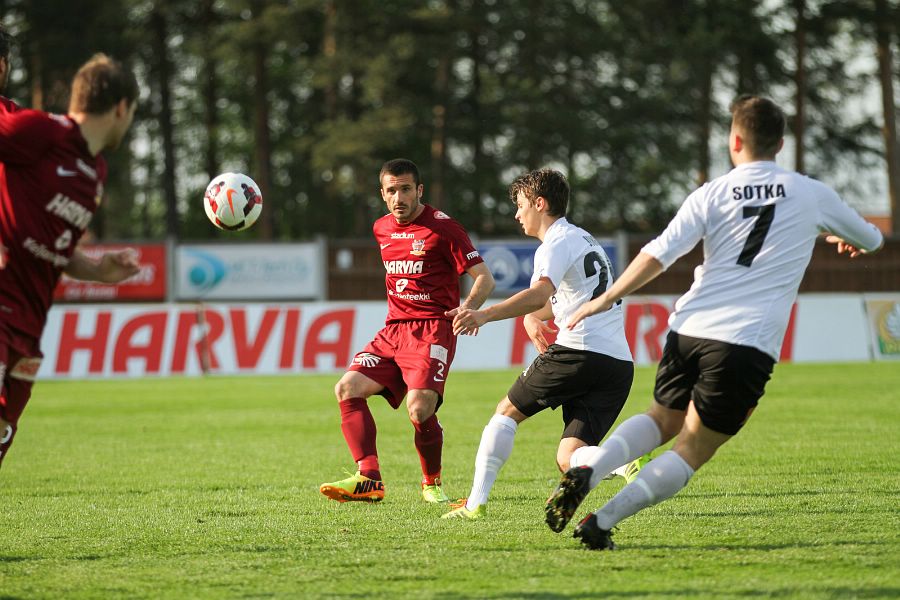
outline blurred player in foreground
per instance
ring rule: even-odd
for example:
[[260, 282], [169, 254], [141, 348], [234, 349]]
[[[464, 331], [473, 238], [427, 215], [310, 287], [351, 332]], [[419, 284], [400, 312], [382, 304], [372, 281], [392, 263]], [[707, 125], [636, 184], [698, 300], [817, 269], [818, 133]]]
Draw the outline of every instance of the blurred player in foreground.
[[[376, 426], [367, 402], [369, 397], [380, 393], [396, 410], [406, 396], [407, 412], [415, 431], [414, 442], [419, 455], [423, 475], [422, 494], [425, 501], [433, 503], [449, 501], [441, 486], [443, 431], [436, 414], [443, 401], [444, 387], [455, 352], [456, 340], [447, 312], [460, 307], [479, 308], [494, 288], [493, 277], [461, 225], [441, 211], [422, 203], [424, 187], [415, 164], [405, 158], [385, 162], [379, 174], [380, 193], [390, 213], [375, 222], [373, 229], [386, 271], [388, 314], [385, 326], [355, 358], [334, 389], [341, 411], [341, 428], [358, 471], [348, 478], [320, 485], [320, 493], [337, 501], [381, 501], [385, 493], [376, 447]], [[459, 278], [465, 272], [475, 281], [466, 300], [460, 305]]]
[[575, 529], [574, 536], [591, 549], [614, 549], [610, 530], [628, 516], [672, 497], [687, 485], [694, 472], [711, 459], [718, 448], [738, 433], [756, 407], [779, 355], [790, 312], [817, 237], [824, 231], [833, 234], [826, 239], [851, 256], [878, 250], [884, 241], [881, 233], [842, 201], [836, 192], [822, 182], [779, 167], [774, 160], [783, 143], [785, 116], [771, 100], [748, 95], [733, 101], [729, 149], [735, 169], [692, 192], [663, 233], [644, 247], [615, 284], [603, 294], [580, 307], [569, 320], [568, 327], [576, 330], [585, 318], [606, 312], [625, 296], [641, 288], [702, 240], [704, 245], [704, 264], [695, 271], [695, 280], [689, 291], [679, 299], [669, 320], [670, 330], [657, 373], [653, 403], [647, 412], [624, 421], [601, 446], [580, 448], [572, 457], [572, 465], [547, 503], [547, 523], [560, 532], [589, 491], [614, 467], [650, 451], [677, 436], [674, 447], [646, 464], [636, 479], [596, 512], [588, 514]]
[[[63, 271], [75, 278], [110, 283], [121, 282], [139, 272], [135, 252], [127, 250], [107, 254], [95, 262], [75, 248], [101, 201], [107, 166], [100, 152], [118, 148], [133, 119], [139, 89], [133, 74], [105, 55], [97, 55], [80, 68], [73, 81], [68, 115], [64, 116], [23, 109], [0, 96], [0, 286], [0, 465], [15, 437], [19, 419], [29, 399], [42, 356], [39, 344], [56, 283]], [[0, 45], [0, 83], [5, 85], [9, 74], [9, 38], [3, 34]]]
[[576, 449], [599, 443], [616, 419], [627, 399], [634, 376], [633, 360], [625, 337], [623, 312], [620, 306], [583, 321], [575, 329], [563, 329], [554, 344], [548, 346], [544, 333], [552, 330], [543, 322], [552, 318], [562, 326], [579, 306], [608, 289], [613, 280], [611, 263], [601, 245], [586, 231], [568, 222], [565, 216], [569, 198], [569, 184], [561, 173], [546, 168], [522, 175], [510, 185], [509, 194], [517, 209], [515, 217], [527, 234], [542, 241], [535, 253], [531, 286], [502, 302], [482, 310], [463, 308], [452, 311], [454, 334], [472, 333], [488, 322], [526, 315], [525, 328], [540, 354], [516, 381], [502, 400], [484, 430], [476, 456], [473, 486], [464, 504], [445, 514], [443, 518], [479, 519], [485, 515], [488, 496], [500, 470], [510, 456], [519, 424], [545, 409], [562, 407], [563, 431], [555, 459], [561, 471], [568, 470], [570, 457]]

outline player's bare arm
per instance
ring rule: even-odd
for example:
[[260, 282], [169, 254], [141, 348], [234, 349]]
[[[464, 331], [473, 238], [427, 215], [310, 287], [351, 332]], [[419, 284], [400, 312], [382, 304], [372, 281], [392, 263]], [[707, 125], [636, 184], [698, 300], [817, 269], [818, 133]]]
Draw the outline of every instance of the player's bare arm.
[[480, 308], [495, 288], [495, 281], [486, 263], [478, 263], [465, 271], [474, 281], [471, 289], [465, 300], [461, 304], [461, 308], [476, 309]]
[[546, 278], [541, 278], [529, 288], [521, 291], [506, 300], [483, 310], [458, 309], [454, 317], [453, 326], [454, 334], [462, 334], [466, 332], [475, 330], [486, 323], [524, 315], [540, 309], [546, 304], [555, 291], [553, 284]]
[[623, 273], [606, 292], [579, 307], [573, 315], [567, 325], [569, 329], [573, 328], [586, 317], [608, 310], [620, 299], [639, 289], [657, 277], [664, 270], [661, 262], [649, 254], [641, 251], [629, 265]]
[[[474, 282], [470, 291], [466, 299], [462, 302], [458, 308], [444, 312], [447, 317], [454, 317], [462, 309], [478, 309], [484, 302], [493, 290], [495, 286], [495, 282], [489, 269], [485, 263], [479, 263], [466, 270], [466, 273], [473, 278]], [[478, 327], [464, 333], [464, 335], [478, 335]]]
[[549, 346], [546, 337], [547, 334], [556, 333], [558, 330], [551, 326], [548, 321], [552, 319], [553, 315], [551, 303], [548, 301], [544, 307], [525, 316], [523, 320], [523, 325], [528, 336], [539, 353], [544, 353]]
[[72, 278], [85, 281], [93, 281], [112, 284], [121, 282], [139, 273], [138, 253], [133, 249], [128, 248], [123, 250], [105, 253], [99, 260], [94, 260], [76, 248], [64, 272]]

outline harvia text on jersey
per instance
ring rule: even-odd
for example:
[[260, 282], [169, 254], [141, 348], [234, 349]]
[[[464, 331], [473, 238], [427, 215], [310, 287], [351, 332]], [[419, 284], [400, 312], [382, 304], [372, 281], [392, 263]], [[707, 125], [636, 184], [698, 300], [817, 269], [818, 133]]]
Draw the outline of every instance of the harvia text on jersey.
[[423, 273], [424, 261], [398, 260], [384, 261], [383, 263], [388, 274], [419, 274]]

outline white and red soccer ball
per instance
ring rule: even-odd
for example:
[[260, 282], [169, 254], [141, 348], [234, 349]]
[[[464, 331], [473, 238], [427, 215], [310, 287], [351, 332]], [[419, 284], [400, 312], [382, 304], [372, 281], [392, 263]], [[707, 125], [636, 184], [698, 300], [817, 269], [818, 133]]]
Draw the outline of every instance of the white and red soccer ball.
[[262, 210], [262, 198], [259, 187], [250, 177], [240, 173], [227, 172], [213, 178], [206, 189], [204, 197], [204, 207], [209, 220], [218, 228], [230, 231], [240, 231], [248, 228], [256, 222]]

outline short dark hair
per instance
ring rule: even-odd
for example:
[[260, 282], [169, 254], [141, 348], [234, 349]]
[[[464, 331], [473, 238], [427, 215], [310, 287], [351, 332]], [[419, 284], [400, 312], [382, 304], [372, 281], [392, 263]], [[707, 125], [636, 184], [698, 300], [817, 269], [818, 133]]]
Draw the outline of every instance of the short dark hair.
[[420, 180], [418, 167], [410, 160], [403, 158], [395, 158], [384, 163], [379, 174], [379, 186], [380, 188], [382, 179], [385, 174], [389, 174], [394, 176], [398, 176], [406, 174], [412, 174], [415, 186], [418, 187]]
[[744, 141], [753, 157], [770, 157], [775, 155], [779, 149], [779, 145], [784, 135], [786, 119], [782, 110], [770, 99], [752, 95], [741, 95], [731, 103], [729, 109], [732, 115], [733, 125], [740, 129]]
[[0, 57], [8, 61], [12, 42], [12, 37], [6, 29], [6, 28], [0, 25]]
[[117, 61], [102, 53], [97, 53], [80, 68], [73, 79], [69, 108], [70, 112], [82, 112], [95, 115], [106, 113], [122, 100], [126, 100], [129, 106], [135, 102], [138, 96], [138, 85], [134, 74]]
[[538, 197], [544, 197], [549, 206], [548, 215], [562, 217], [566, 213], [570, 192], [569, 185], [565, 176], [558, 171], [550, 169], [538, 169], [521, 175], [512, 182], [509, 187], [509, 198], [515, 204], [520, 191], [532, 205]]

